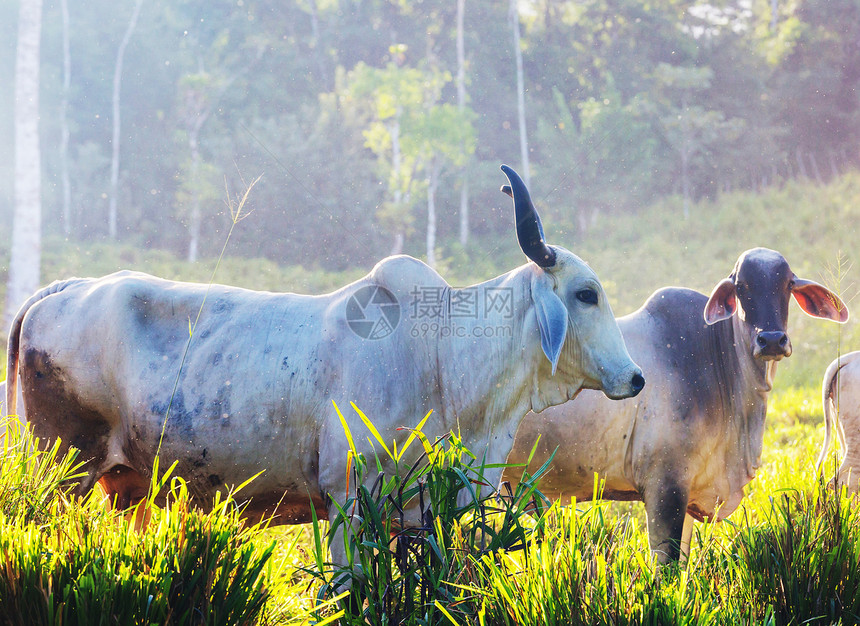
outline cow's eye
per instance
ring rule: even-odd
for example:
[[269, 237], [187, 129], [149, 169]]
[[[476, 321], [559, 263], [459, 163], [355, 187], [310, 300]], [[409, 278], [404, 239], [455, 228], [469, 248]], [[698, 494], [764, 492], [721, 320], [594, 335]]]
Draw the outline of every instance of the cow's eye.
[[594, 305], [598, 304], [598, 296], [597, 292], [593, 289], [584, 289], [576, 292], [576, 298], [580, 301], [587, 304]]

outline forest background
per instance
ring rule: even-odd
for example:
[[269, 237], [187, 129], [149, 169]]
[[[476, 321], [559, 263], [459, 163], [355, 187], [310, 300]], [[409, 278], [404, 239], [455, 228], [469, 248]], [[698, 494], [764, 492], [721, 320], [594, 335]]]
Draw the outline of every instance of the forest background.
[[[860, 79], [860, 3], [852, 0], [745, 0], [705, 2], [673, 0], [375, 0], [91, 1], [80, 3], [50, 0], [42, 5], [39, 124], [42, 220], [45, 253], [76, 255], [98, 243], [163, 251], [189, 260], [216, 255], [231, 224], [229, 201], [261, 174], [247, 205], [251, 215], [234, 234], [229, 253], [317, 271], [366, 270], [390, 252], [409, 252], [466, 279], [481, 277], [511, 249], [512, 264], [520, 261], [514, 248], [499, 251], [499, 237], [511, 237], [510, 202], [498, 192], [501, 162], [512, 164], [529, 181], [552, 240], [576, 251], [602, 223], [631, 217], [646, 234], [649, 210], [671, 196], [678, 223], [690, 220], [690, 205], [738, 190], [756, 191], [797, 178], [822, 183], [856, 167], [860, 159], [857, 86]], [[0, 257], [8, 260], [14, 201], [14, 88], [0, 91]], [[0, 0], [0, 83], [14, 86], [19, 1]], [[632, 264], [643, 263], [633, 234], [629, 244], [616, 251]]]

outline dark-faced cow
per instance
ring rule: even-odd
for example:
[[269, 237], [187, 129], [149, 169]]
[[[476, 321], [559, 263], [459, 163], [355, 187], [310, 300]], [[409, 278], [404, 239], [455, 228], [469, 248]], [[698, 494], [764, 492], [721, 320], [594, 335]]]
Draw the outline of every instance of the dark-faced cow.
[[[649, 386], [637, 399], [608, 404], [595, 394], [583, 393], [576, 401], [528, 415], [520, 427], [508, 462], [525, 463], [538, 435], [542, 435], [534, 463], [537, 467], [558, 447], [552, 470], [543, 477], [540, 488], [549, 497], [592, 499], [595, 473], [605, 479], [604, 498], [615, 500], [643, 500], [646, 509], [650, 544], [662, 563], [678, 559], [683, 537], [686, 548], [692, 531], [692, 521], [728, 516], [741, 502], [744, 487], [753, 477], [761, 455], [767, 396], [772, 387], [777, 361], [792, 354], [786, 328], [791, 294], [808, 315], [845, 322], [849, 312], [836, 296], [821, 285], [795, 276], [781, 254], [760, 247], [741, 254], [731, 275], [717, 284], [710, 297], [689, 289], [665, 288], [654, 293], [640, 310], [617, 320], [631, 354], [649, 378]], [[521, 471], [507, 470], [504, 479], [518, 480]]]
[[[177, 473], [187, 479], [190, 492], [205, 506], [217, 491], [264, 472], [241, 492], [250, 499], [248, 517], [275, 514], [280, 522], [309, 522], [311, 500], [320, 513], [336, 514], [328, 498], [345, 499], [348, 451], [343, 427], [331, 403], [346, 407], [355, 400], [389, 442], [407, 437], [397, 427], [415, 425], [431, 408], [434, 413], [424, 429], [430, 440], [459, 427], [466, 445], [490, 463], [504, 463], [523, 415], [572, 399], [583, 388], [599, 389], [612, 398], [633, 397], [644, 385], [643, 373], [630, 357], [597, 276], [581, 259], [565, 249], [545, 244], [539, 217], [518, 174], [502, 166], [513, 187], [518, 241], [532, 262], [486, 282], [462, 289], [452, 288], [429, 266], [405, 255], [384, 259], [365, 277], [333, 293], [316, 297], [166, 281], [135, 272], [121, 272], [98, 279], [74, 279], [54, 284], [33, 296], [16, 316], [9, 339], [7, 396], [12, 412], [19, 372], [26, 414], [36, 434], [80, 448], [88, 462], [80, 490], [87, 493], [97, 481], [123, 504], [141, 497], [146, 489], [165, 420], [161, 467], [178, 460]], [[359, 451], [372, 458], [367, 429], [352, 411], [343, 411]], [[205, 301], [189, 347], [189, 329]], [[497, 485], [502, 470], [492, 470], [487, 477]]]
[[832, 430], [836, 429], [843, 458], [837, 474], [838, 485], [846, 485], [850, 492], [860, 492], [860, 351], [855, 351], [841, 356], [833, 361], [826, 370], [822, 384], [822, 400], [824, 413], [825, 433], [824, 442], [817, 464], [818, 468], [834, 459], [828, 455]]

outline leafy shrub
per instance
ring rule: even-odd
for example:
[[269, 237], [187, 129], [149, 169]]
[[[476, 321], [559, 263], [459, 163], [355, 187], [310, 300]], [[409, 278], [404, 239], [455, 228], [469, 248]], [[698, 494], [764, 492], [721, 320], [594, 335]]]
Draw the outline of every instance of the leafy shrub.
[[[533, 475], [526, 473], [517, 488], [500, 496], [483, 476], [492, 467], [474, 456], [455, 433], [430, 443], [421, 431], [427, 415], [400, 450], [389, 448], [368, 418], [353, 406], [392, 462], [393, 469], [388, 476], [378, 455], [374, 460], [377, 474], [373, 481], [368, 459], [357, 453], [348, 426], [340, 415], [350, 443], [351, 481], [354, 489], [325, 536], [315, 520], [315, 567], [308, 570], [320, 583], [316, 618], [322, 619], [334, 599], [340, 600], [340, 610], [329, 617], [343, 624], [444, 624], [474, 621], [479, 610], [476, 567], [483, 556], [502, 550], [520, 550], [538, 527], [526, 511], [540, 515], [547, 501], [534, 487], [535, 480], [545, 471], [547, 464]], [[337, 530], [349, 528], [342, 534], [349, 562], [345, 565], [326, 562], [327, 546]], [[412, 465], [404, 466], [404, 454], [416, 438], [420, 440], [425, 451]], [[409, 508], [417, 509], [418, 524], [411, 523]]]

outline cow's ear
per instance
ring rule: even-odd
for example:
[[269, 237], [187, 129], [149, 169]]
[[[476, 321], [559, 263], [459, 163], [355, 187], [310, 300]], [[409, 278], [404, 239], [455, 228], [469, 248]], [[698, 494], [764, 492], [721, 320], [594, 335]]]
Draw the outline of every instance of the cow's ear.
[[737, 303], [735, 286], [732, 278], [726, 278], [719, 282], [714, 288], [704, 309], [704, 320], [710, 325], [723, 320], [731, 318], [737, 310]]
[[552, 365], [552, 372], [554, 376], [568, 327], [568, 312], [566, 306], [553, 290], [551, 280], [542, 270], [532, 282], [532, 297], [540, 332], [542, 349]]
[[847, 322], [849, 318], [849, 312], [847, 307], [838, 296], [825, 287], [813, 281], [798, 278], [795, 276], [792, 281], [792, 294], [803, 311], [811, 316], [832, 320], [841, 323]]

